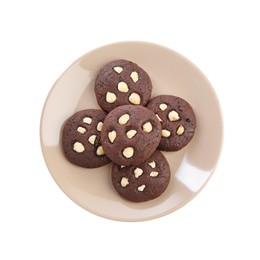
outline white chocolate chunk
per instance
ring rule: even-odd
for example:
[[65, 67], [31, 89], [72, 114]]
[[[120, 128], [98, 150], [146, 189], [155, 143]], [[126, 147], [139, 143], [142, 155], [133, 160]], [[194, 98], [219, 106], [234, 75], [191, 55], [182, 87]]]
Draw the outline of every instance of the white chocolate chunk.
[[118, 119], [118, 123], [121, 125], [125, 125], [129, 120], [130, 118], [129, 114], [125, 114], [123, 115]]
[[143, 173], [143, 170], [142, 169], [137, 167], [134, 171], [135, 178], [136, 178], [140, 177]]
[[152, 171], [150, 174], [151, 177], [157, 177], [159, 173], [156, 171]]
[[106, 95], [106, 101], [111, 104], [112, 103], [114, 103], [115, 102], [117, 98], [115, 94], [111, 92], [107, 92]]
[[108, 133], [108, 137], [111, 143], [114, 143], [114, 139], [115, 140], [117, 135], [115, 130], [112, 131]]
[[124, 165], [121, 165], [121, 169], [125, 167]]
[[167, 138], [168, 137], [171, 135], [170, 131], [169, 131], [165, 129], [164, 128], [161, 132], [161, 134], [162, 136]]
[[96, 139], [96, 135], [92, 135], [88, 138], [88, 142], [93, 145], [94, 145]]
[[138, 73], [135, 71], [133, 71], [130, 76], [132, 78], [133, 82], [137, 83], [136, 82], [138, 81], [139, 77]]
[[79, 142], [75, 142], [73, 146], [73, 150], [78, 153], [81, 153], [85, 151], [85, 149], [82, 143]]
[[132, 93], [129, 97], [130, 104], [131, 103], [135, 105], [139, 105], [141, 103], [141, 99], [140, 95], [136, 93]]
[[119, 66], [117, 66], [113, 68], [115, 72], [116, 71], [119, 75], [123, 70], [123, 68]]
[[151, 161], [153, 162], [147, 163], [149, 164], [151, 168], [155, 168], [156, 166], [156, 165], [155, 161]]
[[121, 81], [123, 82], [119, 82], [118, 85], [118, 89], [120, 92], [127, 93], [129, 90], [128, 86], [125, 82]]
[[168, 106], [166, 105], [168, 104], [163, 103], [159, 105], [159, 107], [162, 111], [166, 110]]
[[103, 126], [103, 122], [100, 121], [97, 125], [97, 129], [96, 127], [97, 131], [101, 132], [99, 131], [101, 131]]
[[122, 187], [127, 187], [125, 186], [129, 185], [129, 183], [128, 178], [124, 177], [123, 176], [120, 183]]
[[141, 192], [144, 191], [144, 190], [146, 186], [147, 185], [142, 184], [144, 185], [142, 185], [137, 188], [139, 192], [140, 190]]
[[176, 135], [182, 135], [183, 134], [185, 130], [183, 125], [180, 125], [178, 128], [176, 133], [178, 134]]
[[88, 117], [85, 117], [83, 120], [83, 122], [87, 124], [91, 124], [92, 122], [92, 118]]
[[136, 135], [137, 131], [135, 130], [129, 130], [128, 132], [127, 130], [126, 136], [130, 139], [134, 137]]
[[163, 121], [159, 116], [157, 113], [156, 116], [161, 123]]
[[151, 132], [153, 128], [151, 123], [149, 122], [145, 123], [142, 127], [144, 132], [149, 133]]
[[123, 151], [123, 153], [124, 157], [129, 158], [130, 158], [134, 155], [134, 151], [133, 147], [126, 147]]
[[180, 117], [178, 113], [174, 110], [173, 109], [170, 113], [169, 111], [168, 117], [170, 121], [176, 121], [180, 119]]
[[102, 146], [98, 146], [96, 152], [97, 155], [100, 156], [105, 154], [104, 150]]
[[78, 132], [82, 134], [86, 133], [87, 129], [83, 127], [79, 126], [77, 129]]

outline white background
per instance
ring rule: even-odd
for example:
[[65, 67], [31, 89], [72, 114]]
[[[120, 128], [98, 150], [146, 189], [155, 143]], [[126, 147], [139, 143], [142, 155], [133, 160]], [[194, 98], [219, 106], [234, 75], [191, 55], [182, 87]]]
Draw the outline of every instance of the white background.
[[[259, 245], [260, 237], [260, 184], [259, 155], [260, 115], [259, 96], [257, 90], [260, 86], [260, 8], [256, 1], [144, 1], [140, 0], [122, 1], [30, 1], [0, 1], [0, 141], [1, 159], [0, 184], [0, 259], [183, 259], [260, 259]], [[171, 48], [184, 55], [199, 67], [211, 82], [219, 98], [223, 113], [225, 135], [222, 153], [218, 166], [211, 180], [197, 197], [183, 208], [165, 217], [150, 221], [134, 223], [117, 222], [98, 217], [82, 209], [69, 199], [56, 185], [48, 171], [42, 158], [39, 137], [39, 125], [42, 108], [46, 97], [53, 83], [75, 59], [95, 48], [110, 43], [125, 40], [142, 40], [157, 43]]]

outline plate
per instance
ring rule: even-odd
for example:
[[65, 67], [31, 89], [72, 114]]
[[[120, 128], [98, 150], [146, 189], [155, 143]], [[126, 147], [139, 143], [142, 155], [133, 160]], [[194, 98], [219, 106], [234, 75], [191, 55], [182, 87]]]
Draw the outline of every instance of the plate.
[[[183, 56], [168, 48], [152, 43], [131, 41], [115, 43], [98, 48], [84, 55], [73, 63], [54, 84], [46, 100], [42, 113], [40, 129], [41, 145], [44, 158], [47, 166], [53, 178], [65, 194], [77, 204], [88, 211], [104, 218], [121, 221], [140, 221], [158, 218], [170, 213], [183, 206], [193, 199], [203, 188], [211, 176], [216, 166], [221, 150], [223, 130], [221, 111], [217, 97], [209, 81], [197, 67]], [[150, 75], [153, 85], [152, 97], [162, 94], [169, 94], [179, 96], [187, 100], [193, 107], [197, 120], [197, 128], [193, 139], [185, 148], [177, 152], [163, 152], [171, 166], [172, 178], [167, 190], [159, 198], [146, 202], [139, 203], [129, 202], [121, 198], [114, 190], [110, 178], [111, 164], [95, 169], [87, 169], [76, 166], [67, 161], [63, 154], [60, 143], [61, 126], [67, 118], [77, 111], [89, 108], [99, 108], [94, 95], [94, 83], [96, 75], [102, 66], [115, 59], [125, 59], [133, 61], [143, 68]]]

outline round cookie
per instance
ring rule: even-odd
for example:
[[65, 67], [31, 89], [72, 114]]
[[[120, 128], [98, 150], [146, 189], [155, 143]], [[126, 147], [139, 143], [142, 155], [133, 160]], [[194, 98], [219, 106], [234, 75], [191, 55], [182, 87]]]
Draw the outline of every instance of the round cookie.
[[141, 164], [137, 166], [131, 166], [123, 167], [113, 163], [111, 177], [113, 186], [118, 193], [124, 198], [131, 201], [136, 202], [141, 202], [151, 200], [156, 198], [160, 196], [166, 189], [170, 181], [171, 175], [169, 164], [163, 154], [157, 150], [145, 161]]
[[63, 126], [62, 133], [62, 145], [64, 153], [67, 159], [72, 163], [79, 166], [89, 168], [95, 168], [100, 167], [110, 162], [110, 161], [105, 155], [100, 141], [101, 131], [103, 124], [105, 118], [107, 114], [104, 111], [96, 109], [88, 109], [77, 112], [67, 119]]
[[151, 96], [152, 86], [150, 78], [148, 74], [140, 67], [136, 64], [130, 61], [124, 60], [115, 60], [105, 65], [99, 72], [96, 78], [95, 85], [95, 93], [99, 106], [104, 110], [108, 112], [119, 106], [128, 104], [133, 105], [141, 105], [145, 106], [148, 102]]
[[106, 155], [114, 162], [121, 165], [138, 165], [144, 161], [155, 151], [161, 140], [161, 124], [153, 112], [142, 106], [125, 105], [116, 108], [108, 114], [104, 122], [101, 134], [101, 141]]
[[183, 99], [179, 97], [168, 95], [161, 95], [154, 98], [148, 103], [147, 108], [152, 110], [156, 115], [161, 122], [162, 126], [162, 138], [158, 147], [158, 149], [166, 151], [177, 151], [181, 149], [189, 143], [194, 135], [196, 126], [196, 120], [195, 115], [192, 108], [188, 102]]

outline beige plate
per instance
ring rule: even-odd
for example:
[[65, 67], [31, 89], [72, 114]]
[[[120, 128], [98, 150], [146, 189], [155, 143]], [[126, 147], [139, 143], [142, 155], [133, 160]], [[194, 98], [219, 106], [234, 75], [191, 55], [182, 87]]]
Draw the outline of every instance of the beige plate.
[[[223, 134], [221, 112], [217, 97], [209, 82], [199, 69], [184, 57], [174, 51], [158, 45], [142, 42], [122, 42], [105, 46], [94, 50], [74, 62], [56, 82], [48, 95], [42, 114], [41, 123], [41, 139], [42, 151], [49, 170], [57, 184], [72, 200], [85, 209], [95, 214], [109, 219], [125, 221], [139, 221], [157, 218], [172, 212], [189, 202], [202, 189], [213, 172], [220, 154]], [[163, 152], [168, 160], [172, 171], [172, 178], [170, 184], [164, 194], [158, 198], [149, 202], [137, 203], [125, 201], [114, 191], [110, 179], [111, 164], [98, 169], [86, 169], [75, 166], [67, 161], [62, 152], [60, 144], [60, 133], [63, 122], [76, 111], [88, 108], [98, 108], [93, 89], [95, 77], [100, 68], [105, 64], [116, 59], [127, 59], [135, 62], [147, 71], [151, 78], [153, 85], [152, 97], [162, 94], [172, 94], [186, 99], [192, 106], [197, 118], [197, 130], [193, 139], [185, 148], [178, 152]]]

